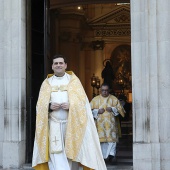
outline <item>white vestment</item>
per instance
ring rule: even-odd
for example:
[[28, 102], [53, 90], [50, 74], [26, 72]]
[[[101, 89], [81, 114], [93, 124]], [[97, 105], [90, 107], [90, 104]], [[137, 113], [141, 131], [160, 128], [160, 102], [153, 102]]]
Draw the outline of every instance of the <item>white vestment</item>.
[[[102, 154], [104, 159], [107, 159], [109, 155], [116, 156], [116, 142], [102, 142], [100, 143]], [[98, 117], [98, 113], [99, 109], [93, 109], [92, 114], [93, 112], [93, 116], [96, 120]], [[112, 107], [112, 112], [114, 116], [118, 116], [119, 114], [116, 108], [114, 107]]]
[[[56, 110], [58, 111], [54, 111], [50, 113], [49, 118], [49, 127], [52, 126], [54, 125], [52, 124], [59, 124], [59, 129], [61, 133], [58, 134], [61, 135], [61, 142], [63, 150], [58, 153], [50, 153], [50, 158], [48, 163], [49, 167], [50, 170], [79, 170], [79, 167], [77, 162], [72, 162], [72, 161], [67, 159], [64, 148], [65, 135], [66, 131], [67, 121], [68, 115], [68, 111], [61, 109]], [[60, 104], [65, 102], [69, 102], [68, 99], [68, 94], [66, 89], [65, 88], [63, 89], [59, 87], [65, 86], [66, 87], [70, 80], [70, 75], [66, 73], [65, 74], [63, 77], [57, 77], [54, 75], [48, 79], [49, 83], [52, 87], [51, 98], [50, 102], [54, 102]], [[53, 134], [51, 134], [55, 139], [51, 142], [58, 142], [57, 134], [55, 137], [55, 131], [53, 131]]]

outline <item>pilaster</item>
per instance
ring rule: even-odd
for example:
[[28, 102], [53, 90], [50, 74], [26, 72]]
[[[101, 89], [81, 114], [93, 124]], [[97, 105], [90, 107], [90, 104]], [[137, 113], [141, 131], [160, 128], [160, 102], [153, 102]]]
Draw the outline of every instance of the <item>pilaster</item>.
[[26, 36], [26, 0], [0, 0], [1, 7], [0, 11], [0, 25], [1, 23], [0, 32], [1, 30], [0, 37], [0, 58], [1, 62], [0, 73], [0, 93], [1, 97], [0, 102], [0, 126], [1, 130], [0, 135], [0, 164], [4, 168], [13, 167], [20, 167], [25, 161], [25, 133], [26, 99]]
[[132, 70], [133, 102], [133, 154], [134, 170], [144, 170], [142, 169], [152, 170], [167, 169], [170, 162], [169, 158], [170, 148], [168, 147], [170, 142], [170, 133], [168, 129], [170, 128], [170, 115], [168, 114], [170, 111], [170, 83], [169, 85], [170, 79], [167, 73], [170, 73], [170, 60], [168, 56], [170, 51], [170, 34], [168, 30], [170, 29], [170, 23], [166, 22], [166, 19], [170, 13], [169, 10], [170, 4], [169, 0], [162, 4], [161, 0], [138, 1], [132, 0], [131, 3], [131, 16], [132, 50]]

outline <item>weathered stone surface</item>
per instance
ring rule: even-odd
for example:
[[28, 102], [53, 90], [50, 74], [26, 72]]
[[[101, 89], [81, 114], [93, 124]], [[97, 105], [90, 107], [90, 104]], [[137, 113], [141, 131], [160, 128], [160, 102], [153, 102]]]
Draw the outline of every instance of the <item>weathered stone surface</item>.
[[26, 10], [26, 0], [7, 0], [3, 1], [1, 0], [0, 15], [0, 71], [0, 134], [0, 164], [3, 168], [7, 168], [11, 167], [16, 168], [20, 167], [25, 161], [25, 127], [26, 105], [26, 49]]
[[169, 54], [170, 50], [169, 46], [170, 44], [170, 36], [169, 32], [170, 24], [165, 20], [170, 13], [169, 10], [170, 2], [166, 1], [163, 5], [160, 0], [151, 0], [147, 3], [144, 1], [140, 1], [131, 0], [131, 16], [132, 48], [132, 60], [133, 94], [133, 157], [133, 161], [134, 169], [139, 170], [147, 169], [148, 170], [153, 170], [168, 169], [168, 165], [170, 164], [169, 155], [170, 151], [169, 147], [170, 141], [170, 131], [168, 130], [170, 125], [170, 115], [168, 114], [170, 111], [170, 83], [168, 74], [170, 71], [169, 63], [170, 64]]

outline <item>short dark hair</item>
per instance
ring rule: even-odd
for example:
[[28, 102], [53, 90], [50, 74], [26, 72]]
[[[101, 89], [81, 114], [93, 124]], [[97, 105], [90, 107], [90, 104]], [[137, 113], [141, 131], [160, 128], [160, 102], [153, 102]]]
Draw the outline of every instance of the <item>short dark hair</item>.
[[67, 58], [64, 56], [60, 54], [57, 54], [53, 56], [53, 60], [59, 58], [63, 58], [65, 63], [67, 63]]
[[110, 89], [110, 86], [106, 83], [102, 83], [101, 87], [105, 86], [109, 87], [107, 88]]

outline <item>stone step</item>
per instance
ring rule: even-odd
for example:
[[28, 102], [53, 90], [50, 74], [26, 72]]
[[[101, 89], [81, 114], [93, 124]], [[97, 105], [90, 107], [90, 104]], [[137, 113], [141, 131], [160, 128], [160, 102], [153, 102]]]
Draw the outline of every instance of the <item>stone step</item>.
[[133, 150], [133, 149], [131, 145], [126, 145], [128, 146], [117, 146], [116, 151], [117, 149], [117, 153], [120, 152], [124, 151], [125, 152], [130, 153], [131, 152], [132, 154]]
[[[131, 165], [132, 167], [133, 163], [133, 158], [131, 154], [131, 156], [129, 155], [125, 156], [127, 155], [123, 156], [121, 156], [117, 155], [116, 158], [117, 162], [116, 165]], [[111, 165], [112, 164], [108, 162], [107, 165]]]
[[131, 150], [127, 151], [126, 149], [126, 151], [120, 150], [122, 151], [118, 150], [116, 156], [119, 157], [132, 157], [133, 154]]
[[[133, 167], [131, 166], [117, 166], [109, 165], [111, 166], [107, 166], [107, 170], [133, 170]], [[26, 168], [22, 169], [9, 169], [11, 168], [5, 169], [1, 169], [0, 167], [0, 170], [34, 170], [31, 168], [24, 169]]]
[[24, 164], [23, 167], [24, 170], [33, 170], [32, 166], [30, 165], [32, 164]]
[[108, 165], [107, 168], [107, 170], [133, 170], [133, 166], [117, 165]]
[[[133, 170], [133, 166], [129, 165], [107, 165], [107, 170]], [[23, 168], [17, 169], [12, 168], [4, 169], [2, 169], [0, 166], [0, 170], [33, 170], [31, 167], [31, 164], [24, 164]]]
[[117, 158], [117, 165], [133, 165], [133, 159], [131, 158], [132, 159], [128, 158]]

